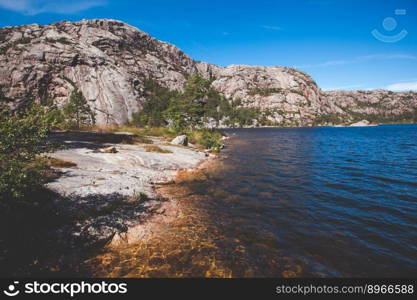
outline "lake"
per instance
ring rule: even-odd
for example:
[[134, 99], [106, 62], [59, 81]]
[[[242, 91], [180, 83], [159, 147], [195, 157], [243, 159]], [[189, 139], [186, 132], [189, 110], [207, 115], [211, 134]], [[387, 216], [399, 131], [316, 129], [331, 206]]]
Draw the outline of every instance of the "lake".
[[105, 257], [107, 266], [96, 274], [107, 276], [162, 276], [281, 277], [417, 277], [417, 125], [387, 125], [374, 127], [336, 128], [330, 127], [308, 128], [270, 128], [225, 130], [231, 136], [214, 167], [207, 168], [193, 178], [179, 182], [177, 185], [165, 188], [181, 204], [182, 210], [178, 219], [164, 234], [146, 245], [135, 245]]

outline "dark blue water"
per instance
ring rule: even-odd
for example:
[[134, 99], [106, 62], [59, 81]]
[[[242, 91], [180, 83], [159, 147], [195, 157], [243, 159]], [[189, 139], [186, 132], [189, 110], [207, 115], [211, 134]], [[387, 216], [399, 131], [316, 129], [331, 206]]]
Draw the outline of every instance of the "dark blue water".
[[[259, 239], [266, 239], [270, 247], [276, 247], [281, 252], [299, 262], [303, 270], [291, 270], [301, 276], [417, 276], [417, 125], [394, 125], [388, 126], [353, 128], [251, 129], [230, 130], [228, 134], [234, 134], [224, 154], [227, 167], [213, 178], [217, 187], [224, 189], [226, 193], [236, 195], [236, 201], [219, 207], [230, 218], [237, 217], [238, 221], [229, 223], [226, 227], [238, 227], [239, 230], [228, 228], [223, 229], [245, 236], [245, 231], [253, 231], [254, 239], [247, 238], [248, 248]], [[266, 276], [273, 275], [273, 267], [264, 266]]]
[[155, 240], [130, 247], [104, 257], [103, 271], [99, 276], [206, 277], [417, 277], [417, 125], [399, 125], [356, 128], [276, 128], [227, 130], [230, 136], [225, 149], [213, 165], [184, 180], [177, 180], [177, 184], [165, 188], [180, 205], [180, 212], [174, 222], [156, 234]]

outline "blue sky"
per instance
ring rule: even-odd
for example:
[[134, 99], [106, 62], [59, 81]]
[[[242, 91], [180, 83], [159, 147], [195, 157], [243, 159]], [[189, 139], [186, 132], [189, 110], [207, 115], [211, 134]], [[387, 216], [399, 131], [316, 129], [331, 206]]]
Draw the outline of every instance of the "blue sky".
[[[323, 89], [363, 89], [386, 88], [394, 90], [417, 90], [417, 0], [276, 0], [174, 0], [131, 1], [127, 0], [0, 0], [0, 26], [16, 25], [33, 23], [46, 24], [62, 20], [76, 20], [94, 18], [108, 18], [117, 19], [138, 27], [159, 39], [175, 44], [192, 57], [196, 59], [222, 65], [237, 64], [260, 65], [282, 65], [296, 67], [310, 74]], [[385, 42], [394, 38], [398, 38], [397, 42]]]

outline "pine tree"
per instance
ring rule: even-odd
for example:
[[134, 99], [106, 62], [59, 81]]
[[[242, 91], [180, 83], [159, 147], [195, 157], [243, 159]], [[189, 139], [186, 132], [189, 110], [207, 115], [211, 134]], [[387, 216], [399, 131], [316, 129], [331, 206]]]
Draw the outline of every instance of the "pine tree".
[[63, 112], [66, 119], [70, 122], [75, 122], [77, 129], [83, 124], [95, 124], [95, 113], [91, 109], [81, 91], [74, 89], [71, 93], [69, 101], [63, 106]]

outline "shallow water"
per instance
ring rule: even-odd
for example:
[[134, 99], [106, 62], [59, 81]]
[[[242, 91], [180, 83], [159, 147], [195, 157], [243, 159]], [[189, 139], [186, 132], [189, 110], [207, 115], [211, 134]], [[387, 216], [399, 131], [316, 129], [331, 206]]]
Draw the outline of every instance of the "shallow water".
[[179, 205], [179, 214], [175, 221], [159, 231], [150, 239], [121, 250], [105, 253], [91, 261], [96, 276], [163, 277], [200, 277], [204, 276], [233, 277], [293, 277], [297, 276], [320, 277], [396, 277], [417, 276], [417, 125], [396, 125], [358, 128], [275, 128], [227, 130], [232, 136], [217, 162], [199, 173], [185, 176], [177, 185], [164, 187], [163, 192], [173, 195]]

